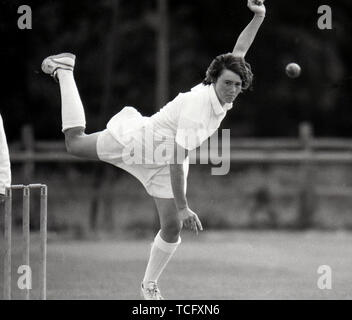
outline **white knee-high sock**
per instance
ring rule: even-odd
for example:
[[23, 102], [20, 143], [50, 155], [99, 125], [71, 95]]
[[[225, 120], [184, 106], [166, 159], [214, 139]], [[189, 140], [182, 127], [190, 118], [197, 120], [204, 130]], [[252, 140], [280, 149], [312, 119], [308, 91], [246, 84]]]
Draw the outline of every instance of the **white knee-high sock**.
[[69, 70], [57, 69], [57, 75], [59, 80], [61, 96], [62, 116], [62, 130], [63, 132], [67, 129], [75, 127], [81, 127], [85, 128], [86, 124], [84, 108], [73, 76], [73, 72]]
[[151, 248], [150, 255], [143, 281], [145, 284], [150, 281], [157, 282], [161, 274], [174, 253], [181, 242], [181, 238], [175, 243], [169, 243], [163, 240], [160, 235], [160, 230], [155, 238]]

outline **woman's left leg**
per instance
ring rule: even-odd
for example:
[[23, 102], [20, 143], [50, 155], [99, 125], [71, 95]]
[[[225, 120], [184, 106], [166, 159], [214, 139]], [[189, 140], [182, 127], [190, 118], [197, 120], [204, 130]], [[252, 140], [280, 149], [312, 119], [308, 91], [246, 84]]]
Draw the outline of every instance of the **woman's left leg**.
[[170, 199], [154, 198], [159, 216], [161, 228], [153, 242], [148, 263], [142, 284], [142, 293], [145, 299], [157, 300], [162, 299], [160, 292], [157, 286], [157, 282], [160, 276], [181, 242], [180, 234], [182, 227], [182, 223], [178, 217], [174, 199]]

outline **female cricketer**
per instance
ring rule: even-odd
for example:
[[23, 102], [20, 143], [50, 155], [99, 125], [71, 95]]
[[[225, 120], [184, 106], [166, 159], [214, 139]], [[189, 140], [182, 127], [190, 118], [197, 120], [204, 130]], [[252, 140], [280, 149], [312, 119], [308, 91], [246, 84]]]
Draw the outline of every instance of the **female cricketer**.
[[10, 162], [9, 153], [6, 136], [3, 124], [3, 120], [0, 113], [0, 202], [2, 202], [4, 198], [5, 190], [5, 188], [11, 185], [11, 173]]
[[249, 64], [245, 62], [245, 55], [253, 42], [258, 30], [264, 19], [266, 10], [262, 0], [249, 0], [247, 5], [254, 14], [253, 18], [240, 35], [232, 52], [216, 57], [209, 66], [204, 81], [189, 92], [181, 93], [151, 117], [143, 117], [134, 107], [125, 107], [108, 122], [105, 130], [91, 134], [85, 134], [85, 113], [73, 75], [75, 55], [68, 53], [50, 56], [43, 60], [42, 71], [52, 76], [59, 82], [62, 108], [62, 130], [65, 136], [66, 148], [69, 153], [80, 157], [100, 160], [121, 168], [133, 175], [143, 184], [148, 194], [152, 196], [157, 207], [160, 223], [160, 230], [155, 237], [144, 277], [141, 283], [141, 294], [144, 299], [153, 300], [163, 299], [157, 284], [161, 274], [177, 248], [181, 242], [180, 233], [183, 226], [197, 232], [203, 228], [197, 214], [189, 208], [186, 195], [188, 168], [188, 152], [196, 148], [219, 128], [221, 122], [237, 96], [251, 85], [253, 75]]

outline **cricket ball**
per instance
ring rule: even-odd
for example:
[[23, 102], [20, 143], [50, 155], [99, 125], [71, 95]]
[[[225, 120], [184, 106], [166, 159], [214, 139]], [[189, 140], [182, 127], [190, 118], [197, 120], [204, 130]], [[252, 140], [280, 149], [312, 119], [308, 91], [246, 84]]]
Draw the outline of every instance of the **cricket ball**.
[[286, 67], [285, 71], [286, 71], [287, 76], [291, 78], [296, 78], [300, 76], [301, 70], [300, 66], [296, 63], [289, 63]]

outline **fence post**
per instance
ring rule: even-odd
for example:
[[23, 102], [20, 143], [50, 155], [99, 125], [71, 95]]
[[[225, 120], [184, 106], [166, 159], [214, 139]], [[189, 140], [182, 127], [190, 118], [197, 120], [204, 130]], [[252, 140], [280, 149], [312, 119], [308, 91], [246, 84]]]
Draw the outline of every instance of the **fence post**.
[[[302, 162], [301, 169], [301, 175], [302, 179], [299, 194], [299, 199], [298, 212], [297, 227], [300, 229], [305, 229], [311, 227], [313, 222], [313, 219], [317, 203], [316, 204], [317, 198], [315, 193], [314, 176], [314, 169], [312, 164], [307, 160]], [[313, 150], [312, 149], [313, 129], [310, 123], [305, 122], [300, 124], [299, 129], [299, 135], [302, 145], [308, 159], [312, 154]]]
[[27, 184], [31, 183], [32, 179], [34, 175], [35, 164], [32, 158], [34, 156], [35, 148], [35, 141], [33, 128], [31, 125], [27, 124], [22, 127], [21, 133], [22, 143], [23, 145], [26, 158], [24, 161], [23, 170], [24, 182]]

